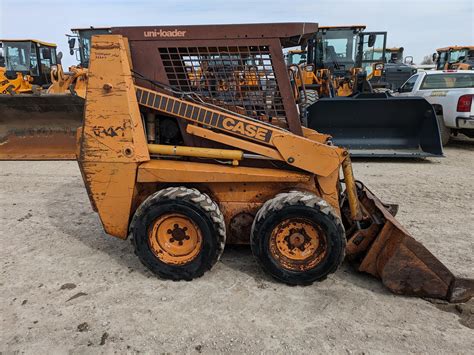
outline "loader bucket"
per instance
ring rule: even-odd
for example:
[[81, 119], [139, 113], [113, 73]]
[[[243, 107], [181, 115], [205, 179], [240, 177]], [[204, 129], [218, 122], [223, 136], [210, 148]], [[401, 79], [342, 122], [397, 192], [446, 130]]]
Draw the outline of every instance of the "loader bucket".
[[[420, 243], [415, 240], [409, 233], [395, 218], [389, 209], [361, 183], [357, 182], [358, 196], [365, 214], [370, 217], [370, 223], [355, 231], [348, 237], [347, 250], [347, 257], [354, 263], [359, 271], [368, 273], [381, 279], [382, 283], [395, 294], [441, 299], [454, 303], [467, 301], [474, 296], [474, 280], [458, 278], [442, 263]], [[344, 207], [344, 215], [349, 216], [348, 207]]]
[[323, 133], [330, 134], [335, 145], [348, 148], [352, 157], [420, 157], [439, 156], [443, 155], [436, 115], [432, 107], [424, 98], [416, 97], [397, 97], [384, 93], [375, 93], [373, 94], [359, 94], [349, 97], [322, 98], [309, 107], [308, 127]]
[[27, 94], [17, 95], [0, 95], [0, 160], [64, 160], [75, 159], [75, 131], [82, 123], [84, 100], [79, 97], [68, 94], [43, 94], [39, 95]]

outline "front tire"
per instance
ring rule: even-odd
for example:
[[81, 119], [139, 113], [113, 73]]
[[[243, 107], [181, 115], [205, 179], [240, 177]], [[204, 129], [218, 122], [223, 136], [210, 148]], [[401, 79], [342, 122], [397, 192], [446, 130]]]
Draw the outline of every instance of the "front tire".
[[315, 281], [322, 280], [329, 274], [335, 272], [344, 259], [346, 239], [343, 225], [340, 219], [329, 204], [318, 196], [307, 192], [293, 191], [279, 194], [274, 198], [266, 202], [258, 212], [253, 222], [251, 238], [251, 247], [253, 253], [264, 270], [279, 281], [292, 285], [308, 285]]
[[446, 126], [442, 115], [437, 115], [438, 124], [440, 133], [441, 142], [443, 146], [446, 146], [449, 142], [451, 138], [451, 129], [447, 127]]
[[131, 225], [132, 243], [135, 248], [135, 252], [143, 264], [154, 273], [163, 279], [182, 280], [190, 280], [201, 276], [215, 264], [221, 256], [224, 249], [226, 232], [223, 216], [216, 203], [211, 200], [209, 196], [194, 189], [183, 187], [171, 187], [159, 191], [148, 197], [138, 208], [134, 215]]

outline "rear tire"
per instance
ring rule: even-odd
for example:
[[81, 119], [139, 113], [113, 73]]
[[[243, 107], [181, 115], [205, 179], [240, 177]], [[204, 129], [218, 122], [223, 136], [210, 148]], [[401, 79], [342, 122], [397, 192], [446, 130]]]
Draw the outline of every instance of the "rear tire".
[[267, 201], [258, 212], [252, 225], [251, 242], [252, 252], [264, 270], [279, 281], [292, 285], [308, 285], [315, 281], [325, 279], [328, 274], [335, 272], [344, 259], [346, 241], [344, 228], [340, 219], [329, 204], [324, 200], [314, 194], [298, 191], [293, 191], [288, 193], [282, 193]]
[[446, 146], [449, 142], [451, 138], [451, 129], [445, 126], [444, 120], [442, 115], [437, 115], [438, 124], [440, 133], [441, 142], [443, 146]]
[[221, 256], [224, 249], [226, 232], [223, 216], [216, 203], [211, 200], [209, 196], [194, 189], [183, 187], [171, 187], [159, 191], [148, 197], [138, 208], [134, 215], [131, 225], [132, 243], [135, 248], [135, 252], [143, 264], [154, 273], [164, 279], [181, 280], [190, 280], [201, 276], [215, 264]]

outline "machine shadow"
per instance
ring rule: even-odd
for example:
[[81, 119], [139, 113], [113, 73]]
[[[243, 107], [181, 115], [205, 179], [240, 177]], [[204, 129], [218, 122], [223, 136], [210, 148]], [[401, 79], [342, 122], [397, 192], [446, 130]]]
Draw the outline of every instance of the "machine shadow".
[[456, 136], [458, 137], [452, 137], [450, 141], [447, 146], [449, 148], [453, 148], [471, 151], [474, 151], [474, 139], [466, 137], [467, 136], [461, 135]]
[[[50, 224], [74, 244], [77, 240], [86, 246], [93, 253], [104, 253], [125, 269], [132, 270], [148, 278], [155, 277], [140, 261], [134, 253], [133, 247], [128, 239], [123, 240], [107, 235], [104, 231], [98, 216], [92, 209], [82, 182], [79, 176], [77, 181], [69, 182], [59, 185], [46, 198], [47, 210]], [[263, 271], [252, 254], [250, 246], [246, 245], [226, 245], [224, 252], [219, 262], [223, 266], [236, 272], [245, 274], [255, 281], [258, 287], [266, 287], [270, 285], [282, 285]], [[356, 272], [352, 266], [346, 261], [334, 275], [340, 282], [353, 284], [361, 288], [385, 295], [390, 294], [379, 281], [372, 277]]]
[[[279, 281], [268, 275], [258, 264], [251, 252], [250, 246], [240, 245], [226, 245], [221, 261], [225, 266], [238, 272], [247, 274], [250, 277], [261, 287], [265, 286], [264, 284], [282, 285]], [[332, 277], [336, 278], [338, 282], [350, 284], [359, 288], [387, 296], [392, 295], [390, 291], [384, 287], [380, 281], [370, 275], [357, 272], [354, 268], [348, 261], [344, 261], [343, 263]], [[320, 283], [316, 282], [312, 285], [317, 285]], [[325, 280], [320, 281], [324, 284]]]
[[104, 231], [98, 215], [92, 209], [87, 194], [80, 176], [79, 175], [77, 181], [67, 183], [60, 185], [47, 197], [46, 206], [50, 223], [69, 240], [73, 243], [78, 241], [90, 249], [90, 253], [102, 253], [106, 254], [123, 267], [135, 270], [147, 276], [152, 275], [140, 262], [134, 253], [133, 248], [129, 240], [123, 240], [107, 235]]

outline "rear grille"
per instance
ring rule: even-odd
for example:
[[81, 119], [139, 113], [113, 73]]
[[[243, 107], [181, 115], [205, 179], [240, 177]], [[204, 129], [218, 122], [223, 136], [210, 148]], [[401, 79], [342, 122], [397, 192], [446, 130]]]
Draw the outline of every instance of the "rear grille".
[[170, 85], [179, 90], [198, 94], [204, 101], [224, 107], [238, 113], [248, 115], [263, 120], [268, 120], [275, 117], [285, 117], [285, 112], [281, 94], [279, 90], [268, 46], [222, 46], [220, 47], [185, 47], [159, 48], [161, 58]]

